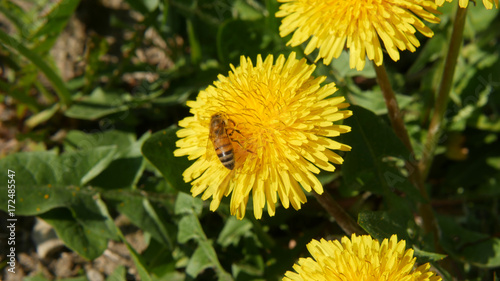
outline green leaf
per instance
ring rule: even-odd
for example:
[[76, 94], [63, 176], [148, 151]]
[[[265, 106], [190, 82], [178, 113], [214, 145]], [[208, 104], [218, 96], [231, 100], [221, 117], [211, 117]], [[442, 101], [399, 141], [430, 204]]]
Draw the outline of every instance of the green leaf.
[[165, 227], [164, 226], [163, 221], [155, 210], [152, 204], [145, 198], [144, 198], [142, 204], [144, 209], [152, 220], [154, 221], [158, 228], [164, 241], [166, 242], [168, 247], [171, 249], [173, 248], [173, 245], [169, 235]]
[[129, 243], [125, 238], [119, 228], [113, 223], [108, 211], [103, 201], [98, 197], [96, 201], [100, 207], [102, 214], [107, 218], [109, 222], [108, 224], [109, 228], [113, 230], [116, 234], [126, 246], [133, 260], [141, 280], [151, 281], [152, 280], [149, 273], [146, 269], [144, 260], [135, 250]]
[[107, 247], [108, 239], [119, 240], [118, 232], [113, 220], [110, 215], [104, 202], [100, 199], [99, 194], [89, 197], [83, 197], [78, 201], [72, 204], [70, 208], [72, 218], [66, 217], [64, 209], [55, 209], [39, 216], [53, 226], [59, 237], [64, 241], [67, 246], [88, 259], [93, 259], [101, 255]]
[[217, 255], [209, 242], [204, 241], [199, 243], [197, 248], [191, 257], [188, 264], [186, 268], [186, 273], [191, 276], [195, 277], [206, 268], [212, 268], [216, 267]]
[[[151, 235], [155, 239], [159, 242], [165, 245], [171, 249], [172, 245], [172, 238], [176, 230], [176, 229], [171, 220], [173, 215], [169, 212], [168, 207], [166, 211], [164, 206], [168, 206], [166, 200], [157, 200], [162, 199], [160, 195], [155, 195], [155, 202], [150, 202], [140, 191], [127, 191], [120, 190], [107, 192], [104, 195], [109, 205], [114, 207], [117, 211], [126, 216], [132, 223]], [[163, 219], [158, 219], [159, 216]], [[157, 216], [155, 218], [151, 216]]]
[[[150, 136], [149, 132], [143, 135], [137, 142], [133, 133], [129, 133], [116, 130], [101, 131], [93, 132], [89, 134], [79, 131], [73, 130], [68, 133], [64, 142], [66, 151], [74, 151], [78, 149], [82, 150], [109, 145], [116, 145], [117, 149], [113, 159], [109, 166], [90, 182], [90, 185], [107, 189], [118, 189], [123, 188], [128, 189], [133, 188], [138, 181], [143, 172], [145, 166], [145, 162], [140, 150], [144, 141]], [[120, 174], [120, 177], [115, 176]]]
[[0, 91], [2, 92], [9, 93], [9, 96], [16, 100], [21, 104], [27, 106], [27, 108], [35, 113], [40, 112], [41, 109], [35, 98], [29, 95], [29, 93], [24, 85], [29, 85], [33, 83], [29, 74], [21, 78], [22, 82], [16, 85], [9, 84], [4, 82], [0, 80]]
[[126, 269], [124, 266], [120, 265], [113, 271], [113, 273], [106, 278], [106, 281], [126, 281]]
[[477, 120], [473, 120], [477, 123], [475, 125], [478, 129], [485, 130], [495, 132], [500, 132], [500, 118], [497, 118], [493, 119], [489, 118], [485, 115], [482, 114], [477, 117]]
[[403, 159], [409, 159], [411, 156], [403, 144], [381, 117], [361, 107], [355, 106], [349, 107], [353, 112], [353, 116], [345, 120], [344, 124], [351, 127], [352, 131], [347, 134], [342, 135], [341, 142], [351, 146], [353, 150], [345, 154], [345, 161], [342, 166], [343, 177], [348, 188], [363, 188], [379, 194], [384, 194], [389, 197], [392, 194], [391, 189], [395, 188], [405, 192], [411, 198], [415, 200], [422, 200], [420, 194], [416, 189], [409, 181], [407, 176], [401, 173], [403, 163], [398, 164]]
[[[84, 76], [80, 78], [81, 80], [81, 87], [75, 87], [75, 90], [80, 89], [84, 93], [89, 93], [98, 82], [107, 63], [102, 60], [102, 58], [109, 50], [110, 46], [106, 39], [102, 37], [97, 35], [90, 34], [87, 40], [87, 55]], [[72, 84], [76, 84], [75, 78]]]
[[405, 210], [393, 210], [389, 211], [364, 211], [359, 214], [358, 218], [358, 222], [361, 226], [364, 229], [373, 237], [381, 241], [386, 238], [390, 238], [393, 234], [397, 234], [398, 239], [403, 239], [409, 242], [410, 238], [407, 231], [408, 227], [413, 221], [412, 213]]
[[445, 51], [443, 46], [446, 46], [446, 38], [444, 34], [438, 33], [427, 41], [425, 45], [421, 49], [419, 55], [412, 65], [408, 71], [407, 76], [415, 76], [427, 66], [431, 62], [438, 60], [442, 55]]
[[72, 249], [87, 259], [92, 259], [98, 257], [107, 248], [107, 239], [118, 239], [115, 226], [107, 211], [106, 207], [99, 198], [99, 194], [95, 191], [91, 189], [86, 189], [51, 186], [35, 187], [24, 187], [17, 184], [16, 197], [19, 201], [16, 205], [16, 214], [23, 214], [27, 215], [36, 214], [53, 226], [58, 235], [68, 247]]
[[51, 11], [47, 14], [45, 18], [46, 22], [33, 36], [34, 37], [49, 36], [57, 38], [57, 37], [65, 27], [76, 9], [80, 2], [79, 0], [64, 0], [58, 2], [52, 7]]
[[[68, 132], [64, 141], [64, 147], [65, 151], [85, 150], [97, 147], [115, 145], [117, 146], [116, 157], [133, 156], [141, 155], [140, 149], [136, 148], [136, 138], [134, 133], [132, 133], [116, 130], [108, 130], [105, 126], [100, 130], [91, 131], [88, 133], [83, 131], [73, 130]], [[134, 152], [130, 152], [133, 148]]]
[[179, 243], [185, 243], [193, 238], [197, 241], [202, 241], [206, 240], [205, 234], [197, 217], [193, 214], [189, 214], [182, 217], [178, 224], [179, 229], [178, 232], [177, 239]]
[[145, 264], [146, 264], [144, 260], [141, 255], [138, 254], [133, 247], [129, 244], [127, 240], [122, 236], [122, 241], [126, 246], [130, 253], [135, 265], [139, 275], [142, 281], [152, 281], [151, 277], [149, 273], [146, 268]]
[[375, 78], [376, 74], [372, 62], [366, 58], [366, 63], [364, 69], [360, 71], [350, 68], [350, 60], [349, 55], [346, 51], [342, 51], [341, 55], [337, 59], [333, 59], [330, 66], [334, 71], [337, 76], [342, 78], [346, 77], [361, 76], [367, 78]]
[[[95, 231], [99, 231], [101, 236], [108, 237], [117, 241], [119, 236], [118, 229], [114, 223], [113, 219], [109, 213], [108, 208], [105, 202], [101, 198], [100, 193], [92, 197], [93, 200], [97, 206], [97, 208], [93, 208], [93, 211], [98, 211], [100, 217], [104, 219], [104, 225], [98, 225]], [[88, 216], [88, 214], [81, 216], [77, 214], [79, 219], [84, 216]], [[109, 233], [111, 235], [103, 234], [106, 229], [105, 233]], [[86, 205], [91, 205], [90, 203]], [[91, 227], [86, 227], [89, 228]]]
[[[139, 140], [135, 141], [133, 134], [118, 133], [118, 131], [110, 131], [109, 133], [105, 133], [101, 138], [100, 145], [105, 145], [109, 142], [119, 144], [115, 158], [103, 172], [91, 181], [91, 185], [109, 189], [130, 188], [134, 188], [143, 173], [145, 166], [144, 158], [141, 153], [141, 148], [145, 140], [150, 136], [149, 132], [143, 135]], [[115, 176], [120, 174], [120, 177]]]
[[200, 215], [203, 207], [203, 201], [199, 198], [194, 198], [190, 195], [186, 193], [182, 192], [179, 192], [177, 198], [175, 202], [175, 214], [178, 215], [189, 214], [194, 213], [198, 215]]
[[[378, 115], [388, 114], [387, 108], [382, 93], [378, 87], [375, 91], [351, 92], [349, 95], [349, 101], [353, 104], [367, 109], [373, 112]], [[396, 99], [400, 108], [404, 108], [410, 104], [413, 100], [413, 98], [405, 95], [396, 94]]]
[[492, 21], [494, 21], [498, 13], [494, 13], [494, 10], [485, 10], [484, 5], [474, 5], [468, 6], [467, 18], [464, 33], [464, 38], [470, 37], [475, 39], [476, 33], [483, 31], [491, 30], [492, 25]]
[[[111, 160], [115, 151], [115, 147], [100, 147], [92, 150], [68, 153], [62, 154], [60, 157], [53, 152], [41, 152], [19, 153], [9, 155], [0, 161], [0, 167], [5, 171], [8, 169], [15, 171], [16, 179], [16, 197], [19, 200], [16, 205], [16, 213], [19, 215], [36, 215], [57, 207], [70, 206], [84, 195], [91, 196], [96, 192], [89, 189], [79, 188], [87, 181], [91, 179], [104, 170]], [[7, 184], [7, 174], [3, 172], [0, 176], [1, 181], [0, 186]], [[6, 197], [0, 197], [0, 201], [6, 202]], [[6, 208], [6, 204], [2, 204], [0, 208]]]
[[267, 46], [263, 46], [264, 28], [265, 20], [261, 19], [251, 21], [235, 19], [231, 19], [224, 22], [219, 28], [217, 35], [217, 51], [219, 59], [224, 66], [230, 63], [237, 65], [239, 65], [239, 60], [241, 55], [244, 54], [254, 60], [258, 54], [262, 54], [264, 50]]
[[95, 120], [111, 114], [125, 111], [129, 109], [129, 107], [126, 103], [130, 98], [128, 93], [117, 91], [105, 91], [101, 88], [97, 88], [89, 95], [75, 101], [73, 105], [64, 113], [68, 117], [86, 120]]
[[185, 280], [185, 275], [184, 270], [178, 272], [177, 269], [182, 265], [178, 262], [181, 258], [184, 267], [187, 262], [187, 258], [185, 259], [184, 252], [179, 252], [179, 248], [169, 249], [163, 244], [161, 244], [156, 240], [149, 240], [149, 242], [147, 249], [141, 252], [141, 256], [148, 262], [148, 270], [150, 274], [156, 278], [155, 280], [167, 280], [180, 281]]
[[27, 48], [20, 42], [6, 33], [2, 30], [0, 30], [0, 42], [10, 47], [32, 62], [36, 66], [40, 69], [40, 70], [47, 78], [53, 86], [55, 91], [59, 98], [62, 104], [67, 105], [71, 104], [71, 95], [67, 88], [62, 79], [37, 53]]
[[[73, 156], [80, 157], [80, 155], [85, 156], [89, 155], [87, 158], [83, 158], [75, 161], [88, 161], [79, 165], [75, 168], [88, 168], [89, 170], [82, 177], [80, 181], [80, 185], [85, 185], [97, 176], [110, 165], [115, 152], [116, 147], [112, 146], [107, 147], [100, 147], [93, 149], [87, 154], [86, 151], [76, 152], [66, 156], [63, 154], [62, 160], [65, 162], [73, 161], [74, 160]], [[100, 161], [96, 161], [97, 157], [101, 157]]]
[[117, 240], [118, 238], [115, 225], [107, 210], [106, 204], [101, 199], [99, 193], [92, 196], [82, 196], [68, 207], [72, 213], [75, 220], [84, 227], [87, 232], [92, 232], [103, 238], [113, 239]]
[[495, 268], [500, 266], [500, 239], [494, 237], [490, 237], [490, 238], [473, 243], [466, 246], [462, 249], [461, 253], [467, 261], [479, 267], [484, 268]]
[[192, 19], [187, 19], [186, 22], [187, 30], [191, 52], [191, 63], [193, 64], [197, 64], [201, 61], [202, 55], [201, 46], [197, 36], [196, 33], [195, 27]]
[[30, 24], [32, 24], [33, 19], [30, 19], [29, 13], [26, 13], [18, 4], [13, 1], [0, 1], [0, 12], [19, 30], [26, 31], [30, 30]]
[[253, 6], [251, 5], [247, 2], [243, 0], [236, 0], [234, 4], [234, 9], [238, 14], [239, 18], [243, 20], [255, 20], [259, 19], [263, 17], [263, 14], [262, 7], [259, 7], [262, 9], [257, 9], [258, 2], [252, 2]]
[[55, 112], [56, 114], [60, 108], [60, 104], [56, 103], [51, 106], [27, 119], [25, 123], [28, 127], [33, 128], [42, 123], [47, 121], [54, 116]]
[[146, 14], [156, 10], [159, 4], [159, 0], [126, 0], [127, 3], [136, 10], [143, 14]]
[[438, 261], [442, 260], [448, 256], [446, 255], [430, 252], [424, 251], [414, 246], [413, 247], [415, 256], [416, 256], [419, 263], [420, 264], [428, 262]]
[[500, 266], [500, 239], [495, 237], [491, 237], [487, 234], [474, 231], [465, 228], [460, 225], [452, 217], [439, 216], [437, 217], [441, 235], [440, 240], [441, 244], [446, 251], [456, 258], [469, 262], [479, 267], [486, 268], [491, 268]]
[[[59, 209], [54, 209], [40, 215], [40, 217], [52, 226], [53, 226], [59, 238], [64, 241], [66, 246], [87, 259], [94, 259], [98, 257], [106, 250], [108, 239], [97, 232], [87, 229], [74, 218], [72, 214], [68, 209], [58, 208]], [[89, 218], [81, 218], [84, 220]]]
[[143, 0], [144, 6], [149, 10], [147, 11], [151, 12], [157, 9], [159, 4], [160, 0]]
[[134, 188], [142, 174], [145, 166], [144, 159], [143, 157], [135, 157], [131, 158], [120, 158], [115, 160], [99, 175], [95, 179], [90, 182], [91, 185], [107, 189], [125, 189]]
[[151, 281], [152, 280], [145, 266], [145, 261], [135, 250], [129, 243], [125, 238], [119, 228], [113, 223], [105, 204], [98, 196], [96, 201], [100, 207], [101, 212], [107, 219], [109, 223], [107, 225], [121, 240], [126, 246], [133, 260], [141, 280]]
[[194, 278], [203, 270], [209, 267], [214, 268], [218, 276], [218, 280], [233, 280], [230, 274], [227, 273], [220, 264], [216, 253], [211, 244], [208, 240], [197, 217], [194, 212], [194, 210], [189, 211], [181, 219], [178, 224], [179, 227], [177, 237], [178, 243], [184, 244], [190, 240], [193, 239], [199, 244], [193, 255], [190, 259], [186, 269], [186, 273]]
[[142, 147], [142, 152], [144, 156], [149, 161], [158, 169], [170, 186], [188, 194], [191, 187], [188, 183], [184, 182], [182, 174], [188, 167], [190, 164], [186, 157], [174, 157], [173, 152], [176, 148], [175, 143], [178, 139], [176, 135], [177, 128], [171, 128], [154, 133], [148, 140], [147, 138]]
[[214, 268], [218, 275], [218, 280], [233, 280], [233, 278], [226, 272], [222, 269], [217, 258], [217, 254], [210, 243], [207, 241], [203, 241], [198, 244], [198, 246], [193, 255], [192, 255], [186, 268], [186, 272], [190, 277], [195, 277], [206, 268]]
[[217, 240], [217, 243], [224, 247], [226, 247], [232, 244], [232, 245], [236, 246], [242, 237], [248, 234], [248, 233], [253, 227], [252, 223], [247, 219], [238, 220], [232, 215], [226, 222], [223, 229], [221, 231]]
[[[98, 192], [90, 188], [84, 188], [78, 187], [98, 174], [108, 165], [112, 158], [116, 147], [99, 147], [91, 150], [65, 153], [59, 156], [53, 152], [36, 152], [11, 154], [0, 161], [0, 167], [5, 170], [9, 169], [15, 171], [16, 181], [16, 215], [39, 215], [54, 227], [59, 236], [65, 243], [69, 247], [88, 259], [96, 258], [107, 248], [107, 239], [113, 239], [117, 238], [116, 234], [103, 205], [99, 202]], [[1, 174], [2, 183], [7, 183], [6, 174]], [[1, 209], [6, 208], [7, 204], [2, 202]], [[1, 197], [0, 201], [4, 201], [8, 197]]]

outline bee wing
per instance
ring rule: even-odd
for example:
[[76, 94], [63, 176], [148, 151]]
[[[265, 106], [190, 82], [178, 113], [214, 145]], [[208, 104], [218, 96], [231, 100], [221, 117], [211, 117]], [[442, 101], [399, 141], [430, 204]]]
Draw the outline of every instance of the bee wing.
[[209, 136], [207, 140], [206, 149], [206, 153], [205, 157], [207, 161], [209, 161], [214, 157], [215, 151], [215, 149], [213, 145], [213, 139], [214, 137], [211, 131], [209, 132]]

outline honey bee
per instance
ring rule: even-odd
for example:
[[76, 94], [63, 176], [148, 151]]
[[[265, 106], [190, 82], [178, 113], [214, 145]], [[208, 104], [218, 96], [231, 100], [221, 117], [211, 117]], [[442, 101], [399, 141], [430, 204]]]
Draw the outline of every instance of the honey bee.
[[232, 170], [234, 169], [235, 163], [233, 147], [232, 143], [227, 131], [228, 119], [217, 113], [212, 116], [210, 122], [210, 129], [209, 137], [213, 144], [216, 153], [220, 161], [227, 169]]

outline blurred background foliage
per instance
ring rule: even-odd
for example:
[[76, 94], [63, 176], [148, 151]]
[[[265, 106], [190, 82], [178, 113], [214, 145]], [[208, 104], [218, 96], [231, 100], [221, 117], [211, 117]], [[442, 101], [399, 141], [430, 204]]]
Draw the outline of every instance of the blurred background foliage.
[[[17, 233], [20, 271], [31, 280], [78, 277], [72, 280], [94, 280], [89, 273], [94, 267], [110, 280], [279, 280], [299, 257], [307, 255], [306, 244], [313, 238], [336, 239], [345, 234], [311, 195], [301, 211], [277, 208], [276, 216], [254, 220], [251, 201], [246, 218], [240, 221], [229, 215], [229, 200], [223, 201], [217, 212], [209, 212], [207, 202], [191, 197], [181, 175], [189, 163], [187, 158], [174, 158], [176, 123], [189, 114], [185, 102], [216, 80], [218, 74], [227, 75], [231, 63], [237, 67], [241, 54], [255, 60], [257, 54], [287, 55], [293, 50], [303, 55], [303, 46], [292, 48], [286, 46], [287, 38], [279, 38], [280, 19], [273, 17], [280, 5], [274, 0], [59, 0], [21, 1], [0, 1], [0, 136], [0, 171], [2, 241], [5, 237], [8, 169], [16, 171], [16, 216], [20, 217]], [[327, 82], [335, 82], [340, 90], [335, 94], [346, 96], [355, 115], [345, 121], [353, 130], [339, 140], [354, 147], [344, 155], [345, 163], [333, 173], [321, 173], [320, 178], [326, 189], [373, 237], [381, 239], [396, 233], [415, 249], [420, 262], [431, 261], [446, 279], [491, 280], [500, 265], [500, 142], [498, 138], [500, 129], [500, 18], [498, 10], [485, 10], [482, 4], [469, 5], [464, 38], [446, 117], [447, 122], [426, 183], [440, 228], [439, 246], [447, 256], [449, 273], [436, 262], [442, 258], [429, 236], [422, 232], [416, 206], [423, 199], [407, 179], [413, 171], [404, 167], [404, 160], [419, 159], [442, 69], [456, 4], [446, 3], [440, 10], [441, 24], [431, 25], [435, 35], [430, 39], [418, 35], [421, 45], [415, 53], [403, 52], [399, 62], [384, 59], [417, 155], [410, 155], [389, 126], [385, 104], [370, 63], [361, 72], [349, 69], [347, 52], [327, 67], [318, 61], [315, 74], [327, 76]], [[45, 258], [40, 271], [30, 267], [27, 258], [41, 263], [34, 250], [37, 246], [29, 237], [37, 216], [50, 224], [67, 248]], [[109, 262], [106, 269], [99, 268], [94, 259], [101, 258], [118, 242], [124, 247], [120, 255], [124, 262]], [[67, 272], [58, 271], [57, 264], [48, 261], [68, 258], [70, 252], [74, 259]], [[2, 248], [1, 263], [4, 279], [14, 278], [6, 272], [6, 248]], [[131, 233], [139, 233], [140, 244], [131, 238]], [[307, 60], [314, 63], [314, 52]]]

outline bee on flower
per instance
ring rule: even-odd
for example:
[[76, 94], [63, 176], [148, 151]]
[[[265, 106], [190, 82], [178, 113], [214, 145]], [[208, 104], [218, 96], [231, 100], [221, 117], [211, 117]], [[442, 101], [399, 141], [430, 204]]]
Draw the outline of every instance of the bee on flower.
[[304, 191], [322, 193], [323, 188], [316, 175], [320, 170], [335, 171], [334, 164], [341, 164], [344, 160], [332, 150], [350, 151], [350, 146], [337, 142], [333, 138], [350, 131], [350, 127], [340, 124], [333, 124], [352, 115], [351, 111], [345, 109], [348, 105], [342, 96], [333, 96], [336, 90], [334, 83], [320, 85], [326, 77], [311, 77], [315, 67], [306, 63], [305, 59], [297, 60], [294, 52], [286, 59], [282, 54], [275, 62], [271, 54], [264, 60], [258, 55], [255, 66], [249, 58], [241, 57], [239, 67], [231, 66], [232, 71], [226, 76], [220, 75], [213, 85], [200, 92], [196, 100], [187, 102], [193, 116], [187, 117], [179, 122], [180, 129], [176, 135], [181, 139], [176, 142], [178, 149], [174, 152], [174, 156], [186, 156], [195, 162], [183, 174], [184, 180], [192, 184], [191, 192], [194, 197], [202, 194], [203, 201], [212, 198], [210, 209], [215, 212], [224, 196], [231, 196], [230, 206], [231, 214], [240, 219], [244, 218], [249, 198], [252, 195], [254, 216], [259, 220], [262, 216], [263, 210], [266, 205], [269, 216], [275, 215], [275, 207], [279, 197], [282, 207], [288, 208], [291, 204], [297, 211], [306, 200]]
[[[235, 165], [233, 149], [232, 143], [229, 137], [227, 126], [228, 126], [228, 119], [224, 118], [222, 114], [218, 113], [211, 117], [210, 126], [210, 139], [219, 159], [224, 166], [230, 170], [233, 170]], [[209, 149], [207, 149], [207, 153], [209, 153]]]

